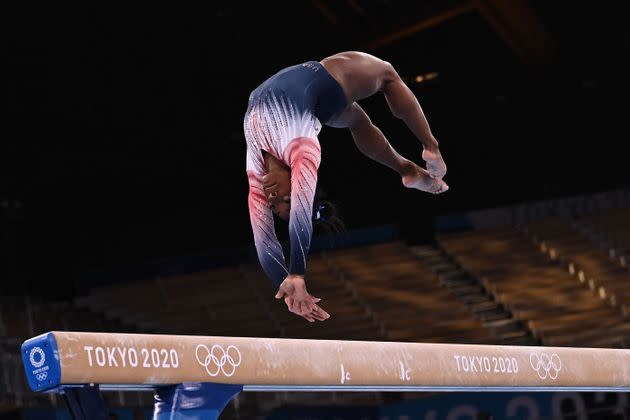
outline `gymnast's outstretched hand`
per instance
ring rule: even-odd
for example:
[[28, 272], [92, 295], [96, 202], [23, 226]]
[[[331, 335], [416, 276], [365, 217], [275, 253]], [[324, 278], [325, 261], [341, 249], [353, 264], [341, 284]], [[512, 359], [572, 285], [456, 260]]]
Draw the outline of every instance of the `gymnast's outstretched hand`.
[[281, 284], [275, 297], [277, 299], [283, 298], [290, 312], [294, 313], [301, 316], [311, 322], [315, 322], [315, 320], [324, 321], [331, 316], [316, 304], [322, 300], [309, 294], [306, 288], [304, 277], [301, 275], [289, 275]]

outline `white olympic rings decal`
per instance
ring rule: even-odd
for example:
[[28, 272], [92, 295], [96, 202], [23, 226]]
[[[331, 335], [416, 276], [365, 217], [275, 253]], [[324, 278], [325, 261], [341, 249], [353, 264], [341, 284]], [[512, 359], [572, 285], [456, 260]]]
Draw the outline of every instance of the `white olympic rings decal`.
[[[46, 360], [45, 354], [43, 350], [39, 347], [35, 347], [30, 351], [29, 356], [29, 360], [33, 367], [38, 368], [42, 367], [44, 364]], [[35, 357], [37, 355], [39, 356], [39, 360], [36, 360]]]
[[36, 379], [41, 382], [46, 380], [47, 378], [47, 372], [44, 372], [36, 375]]
[[200, 343], [196, 348], [196, 356], [197, 360], [206, 370], [209, 375], [213, 377], [218, 375], [220, 371], [226, 376], [232, 376], [235, 372], [236, 368], [241, 364], [241, 354], [237, 347], [233, 345], [229, 345], [225, 351], [222, 346], [218, 344], [213, 345], [211, 349]]
[[549, 378], [553, 380], [557, 379], [557, 378], [562, 367], [561, 358], [554, 352], [550, 357], [548, 354], [542, 353], [540, 355], [532, 353], [530, 356], [530, 362], [531, 366], [537, 373], [540, 378], [544, 380], [544, 379]]

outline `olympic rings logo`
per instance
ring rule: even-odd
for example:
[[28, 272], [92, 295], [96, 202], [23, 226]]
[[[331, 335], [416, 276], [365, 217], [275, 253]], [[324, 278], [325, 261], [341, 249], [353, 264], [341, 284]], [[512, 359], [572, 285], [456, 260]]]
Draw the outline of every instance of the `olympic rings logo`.
[[[29, 356], [29, 360], [33, 367], [38, 368], [42, 367], [44, 364], [46, 360], [45, 354], [43, 350], [39, 347], [35, 347], [30, 351]], [[36, 355], [39, 356], [37, 361], [36, 359]]]
[[41, 382], [46, 380], [47, 378], [47, 372], [44, 372], [36, 375], [36, 379]]
[[233, 345], [229, 345], [225, 351], [222, 346], [217, 344], [213, 345], [210, 350], [206, 345], [201, 344], [196, 347], [196, 356], [197, 360], [206, 370], [209, 375], [213, 377], [218, 375], [221, 372], [228, 377], [232, 376], [235, 372], [236, 368], [241, 364], [241, 354], [237, 347]]
[[531, 366], [537, 373], [540, 378], [544, 380], [544, 379], [549, 378], [553, 380], [557, 379], [557, 378], [562, 367], [561, 359], [555, 352], [550, 356], [544, 353], [542, 353], [539, 355], [531, 353], [530, 356], [530, 362]]

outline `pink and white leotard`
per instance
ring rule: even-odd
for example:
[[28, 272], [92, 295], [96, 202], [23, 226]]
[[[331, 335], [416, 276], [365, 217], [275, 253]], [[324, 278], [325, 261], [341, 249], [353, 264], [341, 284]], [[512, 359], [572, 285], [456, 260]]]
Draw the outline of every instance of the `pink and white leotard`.
[[[312, 222], [313, 204], [317, 182], [317, 173], [321, 158], [321, 149], [317, 136], [324, 121], [345, 106], [345, 98], [339, 85], [318, 62], [308, 62], [284, 69], [268, 79], [251, 93], [244, 121], [244, 129], [247, 145], [246, 169], [249, 183], [249, 213], [258, 257], [264, 271], [277, 288], [288, 274], [305, 274], [312, 233]], [[275, 233], [273, 215], [264, 192], [262, 179], [265, 174], [263, 149], [290, 167], [291, 171], [291, 204], [289, 224], [290, 258], [288, 267], [280, 244]]]

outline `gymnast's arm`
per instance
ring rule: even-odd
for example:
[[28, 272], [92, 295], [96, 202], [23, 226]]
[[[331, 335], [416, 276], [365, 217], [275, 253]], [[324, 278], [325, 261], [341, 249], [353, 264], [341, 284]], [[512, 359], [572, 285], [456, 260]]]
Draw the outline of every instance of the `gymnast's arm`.
[[[274, 186], [280, 188], [284, 195], [289, 188], [291, 192], [290, 198], [283, 195], [280, 199], [289, 198], [290, 207], [288, 209], [289, 214], [285, 214], [285, 209], [281, 210], [282, 217], [288, 217], [291, 254], [291, 267], [288, 274], [278, 289], [275, 298], [284, 300], [289, 310], [294, 313], [301, 316], [310, 322], [323, 321], [331, 316], [316, 304], [322, 300], [309, 294], [306, 287], [304, 278], [312, 233], [312, 209], [317, 177], [317, 170], [320, 159], [320, 151], [317, 139], [305, 138], [301, 137], [291, 141], [285, 150], [282, 160], [290, 165], [285, 172], [282, 162], [275, 166], [276, 159], [269, 155], [269, 164], [279, 171], [270, 179], [263, 177], [265, 189], [265, 196], [270, 196], [275, 199], [272, 195], [275, 191]], [[284, 182], [291, 183], [291, 187], [285, 186]], [[277, 179], [278, 176], [286, 179]]]
[[291, 204], [289, 224], [290, 250], [290, 262], [289, 271], [290, 275], [296, 275], [305, 276], [307, 260], [310, 248], [313, 227], [312, 222], [313, 205], [317, 181], [317, 173], [321, 158], [321, 151], [317, 139], [303, 138], [297, 138], [292, 141], [287, 148], [288, 159], [291, 169]]
[[249, 193], [248, 200], [250, 219], [253, 232], [255, 245], [260, 263], [267, 276], [272, 282], [276, 290], [287, 276], [288, 272], [286, 266], [284, 254], [275, 232], [273, 216], [266, 199], [263, 188], [262, 175], [258, 174], [254, 171], [248, 171]]

